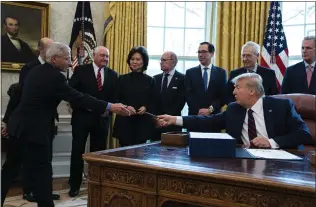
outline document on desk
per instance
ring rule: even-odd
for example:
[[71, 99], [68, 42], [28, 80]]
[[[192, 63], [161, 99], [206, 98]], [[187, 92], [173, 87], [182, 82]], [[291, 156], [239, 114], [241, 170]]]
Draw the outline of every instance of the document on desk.
[[248, 153], [249, 153], [256, 158], [270, 159], [287, 160], [303, 160], [303, 158], [297, 156], [283, 150], [264, 149], [263, 149], [246, 149]]

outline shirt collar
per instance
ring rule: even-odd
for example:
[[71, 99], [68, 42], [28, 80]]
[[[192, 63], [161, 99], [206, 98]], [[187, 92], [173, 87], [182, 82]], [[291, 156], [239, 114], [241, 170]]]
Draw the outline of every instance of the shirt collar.
[[248, 71], [247, 72], [250, 70], [254, 71], [252, 72], [257, 72], [257, 70], [258, 64], [256, 63], [253, 69], [248, 69], [244, 68]]
[[46, 62], [39, 56], [38, 55], [38, 59], [41, 64], [44, 64]]
[[[18, 38], [19, 37], [14, 37], [8, 33], [7, 34], [10, 39], [14, 38]], [[12, 39], [15, 40], [17, 39]]]
[[[312, 66], [312, 70], [316, 68], [315, 67], [316, 61], [315, 61], [311, 64]], [[306, 68], [310, 65], [305, 61], [304, 60], [305, 68]]]
[[[98, 71], [99, 68], [93, 61], [93, 65], [94, 71]], [[104, 70], [104, 67], [102, 67], [101, 72], [103, 68]]]
[[202, 72], [204, 68], [209, 68], [211, 70], [212, 69], [212, 65], [214, 64], [211, 63], [207, 66], [205, 66], [201, 64], [200, 65]]
[[[175, 69], [173, 69], [168, 73], [166, 73], [170, 75], [168, 76], [173, 76], [175, 72]], [[164, 71], [163, 75], [167, 74], [165, 73]]]
[[[257, 100], [257, 101], [251, 108], [256, 114], [260, 114], [261, 110], [262, 112], [263, 104], [263, 97], [262, 97]], [[249, 110], [248, 108], [247, 112]]]

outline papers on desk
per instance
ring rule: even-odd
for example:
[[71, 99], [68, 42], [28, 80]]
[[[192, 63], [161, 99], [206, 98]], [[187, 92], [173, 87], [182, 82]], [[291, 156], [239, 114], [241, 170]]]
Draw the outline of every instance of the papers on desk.
[[287, 152], [283, 150], [264, 149], [263, 149], [244, 149], [249, 153], [256, 158], [272, 159], [287, 160], [303, 160], [303, 158], [297, 156]]

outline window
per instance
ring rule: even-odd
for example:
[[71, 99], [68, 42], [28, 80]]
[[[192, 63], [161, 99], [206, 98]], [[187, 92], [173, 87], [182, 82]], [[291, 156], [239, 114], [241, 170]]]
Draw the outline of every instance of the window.
[[301, 50], [301, 42], [305, 36], [311, 35], [315, 35], [315, 2], [282, 2], [282, 11], [283, 25], [287, 41], [289, 52], [289, 65], [292, 65], [298, 62], [302, 61]]

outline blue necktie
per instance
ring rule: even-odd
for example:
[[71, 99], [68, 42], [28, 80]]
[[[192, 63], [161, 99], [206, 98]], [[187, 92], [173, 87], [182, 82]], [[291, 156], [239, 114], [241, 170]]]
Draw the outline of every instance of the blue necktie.
[[208, 73], [207, 72], [208, 68], [204, 68], [203, 78], [205, 91], [207, 90], [208, 78]]
[[169, 74], [164, 74], [163, 82], [161, 90], [161, 92], [165, 92], [167, 90], [168, 82], [168, 78]]

